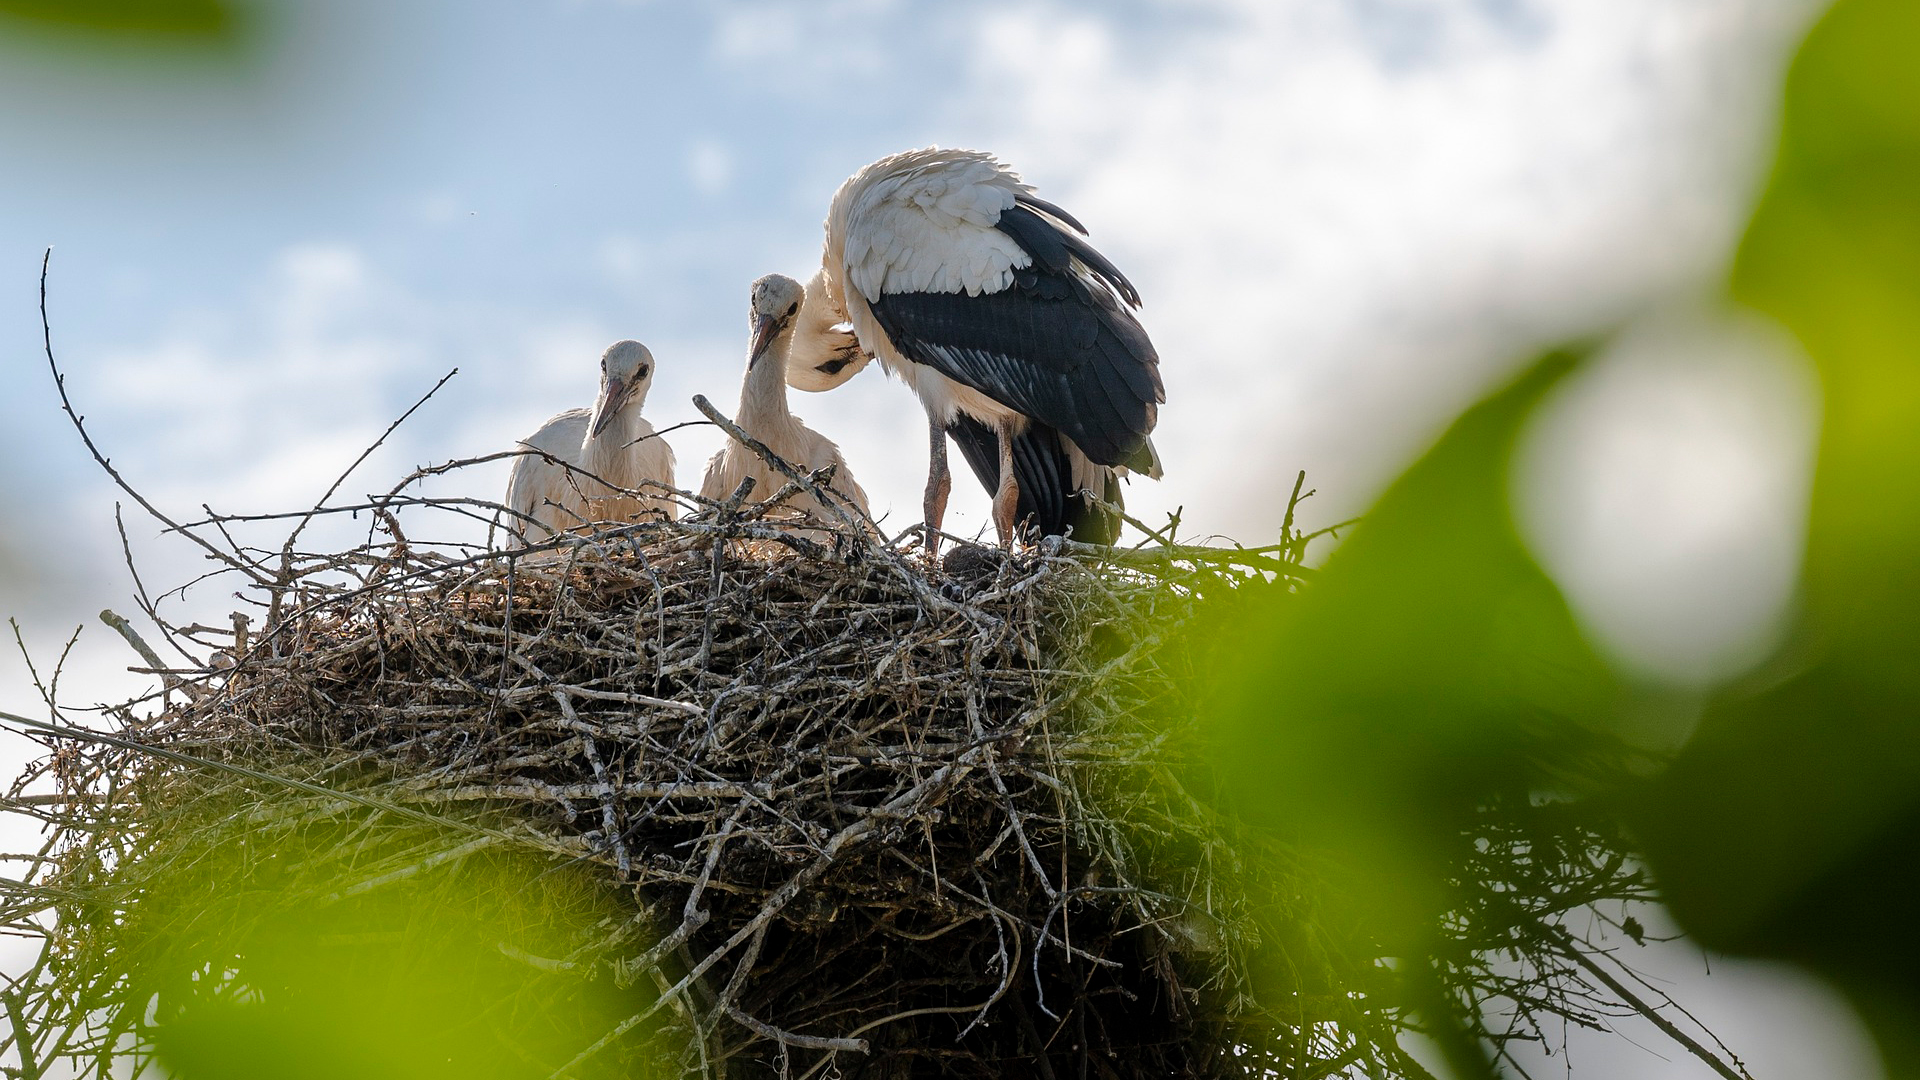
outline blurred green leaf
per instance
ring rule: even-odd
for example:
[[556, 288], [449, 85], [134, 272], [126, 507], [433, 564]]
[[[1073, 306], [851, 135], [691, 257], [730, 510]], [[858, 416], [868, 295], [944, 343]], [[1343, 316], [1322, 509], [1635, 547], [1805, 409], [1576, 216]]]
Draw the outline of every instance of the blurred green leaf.
[[[633, 913], [616, 902], [617, 888], [592, 869], [498, 849], [457, 854], [474, 847], [469, 834], [313, 826], [279, 839], [245, 829], [245, 815], [238, 815], [227, 844], [203, 849], [149, 880], [115, 934], [141, 1024], [169, 1075], [187, 1080], [250, 1080], [257, 1077], [479, 1080], [550, 1076], [650, 1003], [652, 990], [616, 988], [594, 944], [633, 929]], [[652, 1056], [645, 1025], [584, 1060], [573, 1076], [629, 1075]], [[327, 861], [336, 877], [315, 877], [308, 860]]]
[[[1613, 693], [1610, 677], [1580, 634], [1561, 595], [1527, 552], [1515, 528], [1507, 497], [1510, 462], [1519, 431], [1541, 397], [1580, 362], [1579, 354], [1561, 352], [1544, 357], [1519, 379], [1463, 415], [1432, 450], [1386, 492], [1305, 592], [1228, 623], [1219, 633], [1225, 666], [1217, 698], [1215, 754], [1224, 800], [1237, 812], [1310, 849], [1331, 853], [1348, 876], [1350, 947], [1368, 955], [1405, 958], [1416, 997], [1429, 1015], [1440, 1010], [1438, 986], [1420, 992], [1421, 972], [1442, 946], [1437, 923], [1458, 902], [1458, 870], [1471, 856], [1471, 815], [1498, 797], [1529, 798], [1542, 789], [1575, 790], [1590, 786], [1619, 760], [1594, 752]], [[1461, 1038], [1452, 1049], [1456, 1071], [1485, 1071]]]
[[1579, 634], [1561, 596], [1522, 546], [1507, 506], [1507, 474], [1517, 431], [1538, 399], [1578, 361], [1562, 352], [1545, 358], [1516, 383], [1465, 414], [1433, 449], [1388, 490], [1305, 593], [1227, 630], [1232, 673], [1221, 689], [1218, 718], [1219, 763], [1239, 811], [1274, 827], [1340, 846], [1373, 851], [1386, 871], [1413, 873], [1412, 890], [1389, 898], [1413, 917], [1433, 912], [1431, 857], [1484, 797], [1496, 791], [1563, 784], [1579, 770], [1560, 751], [1567, 718], [1592, 719], [1608, 700], [1608, 679]]
[[224, 0], [0, 0], [0, 16], [90, 31], [126, 34], [161, 34], [187, 37], [220, 38], [235, 32], [239, 20], [234, 6]]
[[1780, 157], [1735, 265], [1735, 297], [1779, 319], [1799, 337], [1822, 373], [1825, 414], [1804, 571], [1804, 622], [1798, 642], [1759, 688], [1729, 695], [1709, 710], [1695, 739], [1638, 810], [1638, 827], [1676, 912], [1689, 930], [1714, 947], [1804, 961], [1849, 988], [1875, 1025], [1896, 1075], [1920, 1075], [1920, 932], [1911, 916], [1920, 857], [1920, 63], [1920, 7], [1909, 0], [1842, 0], [1809, 36], [1789, 75]]

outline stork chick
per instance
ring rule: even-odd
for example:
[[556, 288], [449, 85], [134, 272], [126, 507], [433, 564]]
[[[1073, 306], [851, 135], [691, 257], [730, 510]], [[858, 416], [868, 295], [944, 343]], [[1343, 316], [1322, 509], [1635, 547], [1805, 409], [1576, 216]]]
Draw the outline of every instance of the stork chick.
[[521, 444], [547, 455], [529, 454], [515, 459], [504, 504], [521, 516], [508, 522], [509, 548], [542, 542], [561, 532], [594, 522], [627, 522], [677, 517], [678, 505], [665, 496], [633, 496], [613, 488], [639, 489], [650, 481], [670, 488], [674, 486], [674, 451], [641, 414], [656, 365], [650, 351], [637, 341], [623, 340], [610, 345], [601, 358], [600, 392], [592, 409], [573, 409], [555, 416]]
[[[747, 368], [734, 423], [804, 475], [833, 465], [832, 489], [848, 498], [864, 516], [868, 509], [867, 496], [854, 479], [837, 445], [805, 424], [789, 410], [787, 396], [788, 361], [805, 300], [805, 289], [795, 279], [776, 274], [760, 278], [752, 286], [750, 313], [752, 332]], [[772, 496], [788, 480], [750, 449], [732, 438], [709, 462], [701, 490], [703, 498], [720, 501], [730, 495], [747, 476], [755, 479], [754, 495], [763, 499]]]

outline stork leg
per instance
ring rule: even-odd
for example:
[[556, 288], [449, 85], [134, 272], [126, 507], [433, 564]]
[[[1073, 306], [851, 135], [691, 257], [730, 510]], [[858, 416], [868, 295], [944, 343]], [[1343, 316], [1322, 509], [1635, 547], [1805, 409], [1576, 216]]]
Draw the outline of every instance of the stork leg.
[[923, 502], [925, 532], [923, 545], [930, 558], [937, 558], [940, 541], [940, 531], [951, 488], [951, 477], [948, 465], [946, 429], [938, 421], [930, 419], [930, 451], [928, 480]]
[[997, 432], [1000, 455], [1000, 483], [993, 500], [993, 516], [1002, 546], [1010, 550], [1013, 546], [1019, 495], [1013, 460], [1013, 446], [1015, 434], [1011, 423], [1002, 423]]

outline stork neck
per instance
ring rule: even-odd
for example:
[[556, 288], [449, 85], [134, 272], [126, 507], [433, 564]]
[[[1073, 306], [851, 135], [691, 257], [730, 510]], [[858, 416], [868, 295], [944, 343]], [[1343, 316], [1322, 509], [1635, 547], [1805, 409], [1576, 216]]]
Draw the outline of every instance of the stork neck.
[[637, 395], [615, 412], [598, 436], [590, 434], [583, 440], [581, 465], [589, 471], [602, 474], [608, 466], [619, 458], [630, 442], [640, 434], [642, 399]]
[[744, 419], [750, 417], [761, 419], [783, 417], [788, 414], [786, 368], [793, 335], [791, 325], [775, 336], [759, 360], [750, 366], [743, 382], [740, 404], [740, 416]]

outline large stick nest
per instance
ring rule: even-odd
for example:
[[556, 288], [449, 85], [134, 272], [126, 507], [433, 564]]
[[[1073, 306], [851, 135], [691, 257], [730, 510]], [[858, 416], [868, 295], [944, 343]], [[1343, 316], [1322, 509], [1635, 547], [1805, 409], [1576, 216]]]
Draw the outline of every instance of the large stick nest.
[[[61, 1056], [104, 1078], [161, 1057], [190, 1076], [250, 1075], [317, 1053], [329, 1069], [411, 1076], [630, 1075], [907, 1077], [1428, 1076], [1399, 1041], [1418, 1026], [1403, 975], [1355, 925], [1338, 871], [1211, 806], [1201, 741], [1211, 672], [1205, 624], [1239, 605], [1284, 603], [1305, 578], [1291, 510], [1278, 547], [1099, 549], [1057, 540], [1015, 555], [965, 546], [941, 568], [838, 507], [832, 521], [782, 519], [794, 495], [826, 488], [767, 454], [789, 482], [764, 503], [680, 498], [690, 517], [596, 530], [509, 553], [408, 542], [398, 519], [403, 508], [497, 514], [497, 504], [402, 494], [426, 469], [366, 505], [276, 516], [299, 521], [276, 551], [235, 541], [241, 518], [167, 524], [249, 581], [264, 627], [241, 617], [208, 664], [170, 668], [118, 617], [112, 620], [166, 680], [162, 695], [112, 708], [117, 733], [56, 721], [33, 722], [54, 752], [16, 782], [8, 808], [45, 819], [51, 836], [24, 880], [0, 891], [12, 926], [44, 938], [39, 963], [6, 994], [11, 1048], [29, 1073]], [[1617, 837], [1580, 808], [1524, 801], [1484, 808], [1431, 969], [1450, 1010], [1493, 1046], [1652, 1009], [1624, 985], [1632, 972], [1565, 923], [1637, 928], [1598, 909], [1646, 895]], [[389, 538], [342, 553], [300, 553], [294, 543], [316, 515], [364, 511]], [[142, 590], [142, 607], [184, 657], [212, 628], [170, 626]], [[398, 1032], [355, 1060], [335, 1032]]]
[[[427, 468], [360, 505], [329, 505], [345, 474], [310, 512], [174, 522], [131, 487], [98, 450], [67, 398], [48, 343], [61, 401], [99, 466], [148, 513], [241, 579], [260, 629], [171, 625], [134, 575], [142, 610], [186, 663], [169, 667], [127, 622], [104, 612], [165, 685], [88, 726], [72, 720], [47, 682], [48, 722], [7, 715], [49, 746], [0, 805], [45, 823], [46, 843], [0, 891], [6, 929], [39, 940], [37, 961], [0, 990], [7, 1074], [141, 1075], [159, 1055], [175, 1075], [985, 1077], [1429, 1077], [1400, 1044], [1435, 1000], [1493, 1048], [1638, 1013], [1731, 1078], [1738, 1074], [1641, 998], [1604, 932], [1640, 933], [1624, 908], [1647, 890], [1605, 819], [1575, 804], [1491, 804], [1471, 823], [1449, 913], [1430, 957], [1388, 959], [1366, 933], [1335, 852], [1298, 852], [1213, 806], [1204, 744], [1211, 624], [1223, 610], [1285, 603], [1306, 577], [1291, 508], [1280, 546], [1254, 551], [1160, 545], [1127, 551], [1056, 542], [1012, 556], [971, 547], [941, 568], [826, 498], [825, 476], [801, 476], [696, 398], [707, 417], [766, 457], [789, 482], [762, 504], [666, 491], [691, 512], [683, 520], [592, 529], [512, 553], [407, 540], [399, 520], [408, 510], [486, 519], [498, 504], [409, 493], [415, 483], [488, 458]], [[316, 518], [365, 513], [384, 534], [346, 552], [304, 552], [296, 543]], [[783, 499], [812, 493], [833, 521], [779, 521]], [[245, 542], [247, 529], [291, 519], [292, 532], [266, 548]]]
[[[208, 999], [245, 1000], [272, 979], [247, 967], [291, 912], [308, 939], [362, 943], [435, 904], [482, 906], [502, 963], [521, 965], [512, 993], [553, 998], [592, 984], [615, 993], [530, 1054], [538, 1074], [642, 1071], [734, 1076], [1320, 1076], [1356, 1067], [1374, 1075], [1423, 1075], [1397, 1042], [1412, 1021], [1389, 972], [1338, 934], [1339, 902], [1312, 865], [1209, 808], [1189, 752], [1204, 703], [1206, 651], [1195, 615], [1202, 603], [1283, 602], [1299, 572], [1283, 556], [1170, 547], [1101, 555], [965, 550], [944, 572], [863, 532], [797, 531], [721, 513], [567, 539], [521, 555], [415, 556], [403, 541], [312, 564], [315, 574], [271, 589], [272, 624], [203, 672], [175, 673], [168, 707], [111, 741], [65, 742], [47, 764], [63, 790], [49, 888], [62, 919], [45, 1009], [79, 1032], [65, 1051], [141, 1055], [151, 1030]], [[1470, 1002], [1506, 997], [1523, 1029], [1555, 1014], [1590, 1021], [1623, 1006], [1585, 979], [1560, 914], [1643, 891], [1609, 839], [1561, 807], [1488, 811], [1471, 892], [1499, 905], [1499, 918], [1462, 906], [1451, 990]], [[470, 891], [531, 859], [531, 904]], [[365, 904], [385, 893], [404, 896], [405, 916]]]

